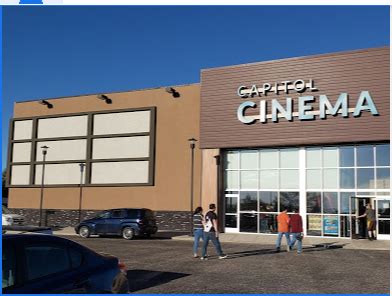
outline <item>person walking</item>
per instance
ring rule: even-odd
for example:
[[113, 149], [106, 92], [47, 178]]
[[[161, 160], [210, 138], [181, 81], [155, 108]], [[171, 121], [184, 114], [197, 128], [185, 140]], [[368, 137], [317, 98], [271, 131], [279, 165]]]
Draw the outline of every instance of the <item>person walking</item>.
[[364, 214], [360, 216], [357, 217], [357, 219], [364, 217], [368, 218], [367, 219], [367, 225], [368, 235], [368, 239], [372, 241], [377, 239], [375, 234], [376, 222], [376, 218], [375, 211], [370, 203], [369, 202], [366, 206], [366, 210]]
[[203, 221], [204, 217], [202, 213], [203, 211], [202, 207], [197, 207], [194, 212], [193, 217], [193, 229], [194, 237], [193, 250], [194, 258], [198, 258], [198, 252], [199, 242], [203, 237]]
[[300, 254], [302, 253], [302, 247], [303, 229], [302, 218], [299, 214], [297, 209], [294, 209], [294, 214], [290, 216], [289, 224], [290, 234], [292, 235], [292, 239], [290, 243], [290, 250], [292, 250], [296, 242], [298, 241], [297, 248], [297, 253]]
[[277, 216], [278, 230], [278, 237], [276, 241], [276, 252], [280, 252], [281, 242], [282, 236], [285, 235], [287, 244], [287, 251], [290, 251], [290, 240], [289, 225], [289, 221], [290, 219], [287, 213], [287, 209], [283, 209], [283, 211]]
[[219, 259], [224, 259], [228, 256], [223, 253], [219, 239], [218, 226], [218, 217], [216, 213], [215, 212], [216, 208], [216, 204], [210, 204], [209, 207], [209, 211], [206, 213], [204, 223], [204, 232], [202, 253], [201, 260], [207, 260], [206, 253], [207, 255], [207, 249], [210, 239], [214, 245], [214, 246], [219, 257]]

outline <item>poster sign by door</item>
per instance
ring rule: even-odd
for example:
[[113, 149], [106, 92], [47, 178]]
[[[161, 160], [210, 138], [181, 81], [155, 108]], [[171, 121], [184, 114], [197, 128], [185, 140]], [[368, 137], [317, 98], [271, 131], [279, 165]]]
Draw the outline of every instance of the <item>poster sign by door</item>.
[[336, 216], [324, 216], [323, 219], [323, 225], [324, 235], [338, 235], [338, 217]]

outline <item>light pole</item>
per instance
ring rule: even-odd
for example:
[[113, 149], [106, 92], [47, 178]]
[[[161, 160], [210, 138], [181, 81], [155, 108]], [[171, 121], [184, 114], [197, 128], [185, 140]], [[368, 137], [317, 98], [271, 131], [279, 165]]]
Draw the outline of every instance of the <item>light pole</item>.
[[82, 189], [83, 179], [83, 175], [85, 164], [86, 163], [79, 163], [81, 176], [80, 177], [80, 185], [79, 202], [79, 209], [78, 218], [79, 224], [81, 221], [81, 217], [82, 201]]
[[192, 139], [188, 139], [188, 140], [190, 144], [191, 154], [191, 164], [190, 191], [190, 236], [194, 235], [193, 234], [193, 199], [194, 175], [194, 153], [195, 143], [198, 141], [194, 138], [190, 138]]
[[49, 148], [48, 146], [41, 146], [43, 158], [42, 169], [42, 175], [41, 186], [40, 203], [39, 222], [39, 226], [42, 226], [42, 213], [43, 203], [44, 185], [45, 168], [45, 164], [47, 152]]

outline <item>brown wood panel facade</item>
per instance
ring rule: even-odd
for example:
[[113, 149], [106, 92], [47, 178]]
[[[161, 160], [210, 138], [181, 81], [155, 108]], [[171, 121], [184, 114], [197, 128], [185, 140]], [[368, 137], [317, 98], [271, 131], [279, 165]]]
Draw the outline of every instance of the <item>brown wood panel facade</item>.
[[[201, 101], [200, 140], [201, 148], [236, 148], [335, 144], [386, 141], [390, 139], [390, 128], [389, 124], [390, 112], [390, 58], [389, 47], [353, 51], [256, 63], [202, 70], [201, 77]], [[273, 122], [269, 118], [265, 124], [258, 121], [252, 124], [244, 124], [237, 119], [237, 110], [240, 104], [246, 101], [251, 101], [257, 104], [256, 109], [248, 108], [244, 114], [249, 115], [258, 115], [260, 102], [264, 99], [267, 103], [267, 114], [271, 114], [271, 100], [275, 99], [285, 107], [286, 98], [293, 98], [293, 112], [298, 112], [298, 96], [315, 96], [315, 102], [306, 105], [312, 106], [315, 111], [319, 110], [319, 95], [326, 95], [333, 107], [341, 93], [348, 93], [348, 108], [355, 108], [361, 91], [368, 91], [372, 98], [379, 113], [378, 117], [365, 110], [359, 117], [354, 117], [350, 112], [348, 118], [344, 118], [339, 114], [322, 119], [317, 115], [314, 120], [300, 120], [295, 116], [291, 122], [279, 117], [279, 122]], [[249, 87], [256, 85], [261, 88], [264, 83], [271, 83], [286, 81], [294, 81], [300, 79], [307, 81], [312, 78], [317, 91], [306, 91], [301, 94], [291, 89], [287, 95], [282, 91], [278, 95], [271, 92], [266, 95], [243, 98], [237, 95], [237, 88], [242, 85]]]

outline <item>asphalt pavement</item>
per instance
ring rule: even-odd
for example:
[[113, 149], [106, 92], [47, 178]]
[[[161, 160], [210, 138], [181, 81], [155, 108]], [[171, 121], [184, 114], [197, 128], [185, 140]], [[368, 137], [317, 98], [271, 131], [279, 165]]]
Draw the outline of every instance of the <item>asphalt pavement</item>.
[[[109, 253], [118, 257], [128, 267], [128, 278], [130, 282], [131, 292], [138, 293], [293, 293], [390, 293], [390, 266], [389, 251], [385, 250], [353, 249], [345, 249], [338, 244], [326, 245], [318, 245], [306, 244], [302, 254], [298, 255], [295, 251], [275, 253], [273, 244], [267, 244], [228, 242], [222, 242], [224, 252], [229, 255], [227, 259], [218, 259], [212, 246], [208, 248], [209, 260], [203, 261], [192, 257], [192, 243], [190, 239], [184, 240], [172, 239], [173, 235], [166, 234], [150, 239], [137, 239], [130, 241], [119, 238], [107, 238], [95, 237], [84, 239], [69, 235], [67, 237], [91, 248], [95, 251]], [[285, 243], [283, 239], [282, 249], [285, 249]]]

